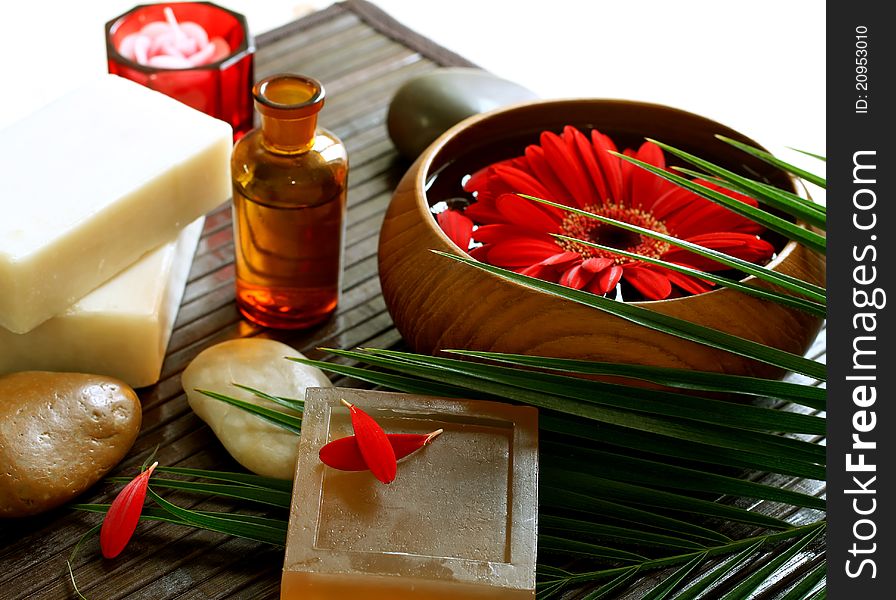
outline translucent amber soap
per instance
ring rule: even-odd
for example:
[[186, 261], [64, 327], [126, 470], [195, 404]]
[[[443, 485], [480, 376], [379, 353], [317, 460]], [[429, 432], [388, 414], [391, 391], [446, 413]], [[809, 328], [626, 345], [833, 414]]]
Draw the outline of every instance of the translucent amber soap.
[[[537, 411], [533, 408], [491, 402], [449, 399], [340, 388], [314, 388], [307, 391], [281, 590], [281, 600], [399, 600], [534, 599], [538, 493]], [[321, 464], [318, 454], [324, 444], [353, 433], [349, 412], [339, 401], [343, 399], [358, 406], [377, 420], [387, 433], [428, 433], [441, 428], [445, 432], [427, 446], [399, 462], [396, 480], [387, 485], [377, 481], [369, 471], [341, 472]]]

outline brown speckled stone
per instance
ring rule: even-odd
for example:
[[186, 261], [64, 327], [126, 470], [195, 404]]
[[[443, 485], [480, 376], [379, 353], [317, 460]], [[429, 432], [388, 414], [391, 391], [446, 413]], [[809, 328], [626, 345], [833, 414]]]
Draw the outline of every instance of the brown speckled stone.
[[141, 424], [141, 405], [134, 390], [119, 380], [94, 375], [32, 371], [15, 373], [0, 377], [0, 517], [19, 517], [37, 514], [65, 503], [79, 495], [101, 478], [124, 457], [134, 443]]

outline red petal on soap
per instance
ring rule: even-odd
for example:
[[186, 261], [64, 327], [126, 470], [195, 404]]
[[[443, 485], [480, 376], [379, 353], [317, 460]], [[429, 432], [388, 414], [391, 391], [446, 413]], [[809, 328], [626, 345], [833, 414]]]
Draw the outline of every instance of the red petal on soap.
[[[331, 441], [320, 449], [319, 456], [321, 461], [329, 467], [345, 471], [361, 471], [369, 469], [360, 451], [356, 436], [348, 436]], [[402, 459], [418, 450], [442, 433], [441, 429], [428, 434], [388, 434], [387, 437], [393, 449], [397, 461]]]
[[367, 466], [378, 480], [384, 483], [391, 483], [395, 478], [397, 471], [396, 456], [391, 444], [381, 426], [368, 414], [347, 401], [342, 399], [342, 403], [350, 409], [352, 424], [360, 452]]
[[102, 553], [105, 558], [113, 558], [122, 552], [134, 533], [142, 511], [150, 476], [158, 463], [154, 463], [125, 486], [116, 497], [107, 512], [102, 524], [100, 535], [100, 544]]

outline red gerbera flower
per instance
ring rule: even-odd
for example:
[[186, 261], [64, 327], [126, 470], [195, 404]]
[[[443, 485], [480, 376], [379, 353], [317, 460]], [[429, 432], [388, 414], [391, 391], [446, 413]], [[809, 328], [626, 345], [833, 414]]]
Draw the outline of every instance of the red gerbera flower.
[[[768, 261], [774, 252], [772, 245], [758, 237], [762, 226], [609, 153], [617, 150], [611, 138], [594, 130], [590, 140], [578, 130], [568, 125], [560, 136], [551, 132], [541, 133], [540, 144], [527, 147], [523, 156], [499, 162], [474, 173], [463, 187], [477, 199], [462, 212], [450, 209], [437, 215], [438, 222], [452, 240], [478, 260], [527, 275], [600, 294], [608, 293], [623, 279], [649, 300], [668, 298], [674, 286], [693, 294], [709, 291], [713, 285], [701, 279], [599, 249], [550, 237], [554, 232], [705, 271], [725, 270], [724, 265], [666, 243], [517, 196], [521, 193], [563, 204], [666, 234], [752, 262]], [[665, 169], [664, 152], [656, 145], [647, 141], [637, 151], [625, 150], [624, 154]], [[698, 182], [755, 207], [757, 201], [705, 181]], [[471, 241], [481, 244], [471, 249]]]

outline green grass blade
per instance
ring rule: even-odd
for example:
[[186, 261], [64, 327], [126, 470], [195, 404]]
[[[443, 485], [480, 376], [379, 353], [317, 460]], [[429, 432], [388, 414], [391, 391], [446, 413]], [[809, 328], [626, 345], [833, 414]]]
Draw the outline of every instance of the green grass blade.
[[778, 454], [784, 451], [808, 461], [824, 461], [825, 449], [810, 443], [778, 436], [707, 423], [660, 417], [649, 414], [599, 405], [567, 396], [563, 397], [534, 390], [537, 384], [535, 380], [522, 382], [521, 387], [469, 376], [450, 368], [429, 366], [379, 355], [331, 349], [332, 353], [416, 376], [428, 376], [444, 382], [483, 391], [542, 408], [572, 414], [589, 419], [660, 434], [670, 437], [701, 442], [727, 448], [771, 454]]
[[539, 531], [548, 532], [581, 533], [618, 543], [661, 548], [672, 548], [682, 550], [700, 550], [706, 545], [682, 538], [643, 530], [604, 524], [597, 522], [545, 514], [540, 514], [539, 519]]
[[826, 157], [821, 155], [804, 150], [788, 146], [789, 149], [807, 156], [814, 158], [823, 162], [826, 162]]
[[743, 283], [739, 281], [674, 263], [634, 253], [589, 241], [558, 234], [550, 234], [555, 238], [572, 242], [581, 245], [595, 248], [630, 258], [634, 260], [660, 266], [667, 269], [712, 282], [723, 287], [727, 287], [758, 298], [770, 301], [820, 317], [826, 317], [826, 305], [802, 298], [782, 293], [769, 289]]
[[800, 539], [796, 541], [784, 552], [779, 554], [722, 597], [720, 600], [748, 600], [764, 581], [774, 574], [780, 567], [786, 563], [823, 532], [825, 528], [823, 525], [814, 528]]
[[[713, 425], [721, 423], [736, 429], [797, 433], [826, 434], [825, 419], [815, 416], [787, 412], [779, 410], [667, 391], [646, 389], [518, 368], [479, 363], [470, 361], [371, 348], [362, 351], [367, 354], [445, 370], [494, 382], [605, 406], [642, 412], [654, 416], [662, 416], [704, 422]], [[784, 442], [777, 438], [764, 442], [808, 451], [811, 455], [820, 457], [823, 453], [818, 447]]]
[[[166, 479], [154, 477], [150, 483], [157, 488], [169, 489], [213, 495], [237, 499], [284, 508], [290, 508], [291, 492], [259, 488], [242, 485], [229, 485]], [[128, 478], [111, 477], [106, 481], [125, 483], [130, 482]]]
[[825, 500], [807, 494], [706, 471], [702, 471], [663, 462], [590, 448], [585, 448], [543, 439], [540, 444], [541, 466], [575, 469], [576, 464], [586, 465], [586, 470], [614, 480], [647, 485], [652, 487], [762, 499], [819, 510], [826, 510]]
[[747, 191], [748, 195], [788, 214], [816, 226], [824, 227], [825, 220], [814, 203], [808, 203], [803, 199], [796, 201], [785, 193], [778, 193], [777, 188], [760, 183], [721, 167], [691, 154], [655, 140], [650, 140], [668, 152], [698, 167], [711, 174], [733, 183], [742, 189]]
[[729, 255], [658, 232], [561, 204], [531, 196], [520, 194], [518, 196], [569, 212], [597, 220], [602, 223], [607, 224], [651, 238], [663, 241], [672, 245], [713, 260], [731, 268], [736, 269], [778, 286], [792, 293], [801, 294], [814, 301], [821, 303], [826, 301], [826, 289], [805, 281]]
[[792, 588], [780, 600], [807, 600], [818, 583], [824, 580], [826, 575], [826, 561], [823, 560], [817, 565], [807, 574]]
[[154, 470], [158, 473], [165, 473], [191, 476], [242, 484], [250, 486], [272, 490], [277, 490], [291, 493], [293, 484], [292, 480], [285, 480], [243, 473], [236, 473], [198, 469], [175, 467], [167, 467], [159, 466]]
[[826, 180], [823, 178], [777, 158], [769, 153], [758, 149], [733, 139], [720, 135], [715, 135], [716, 138], [733, 146], [772, 165], [823, 188], [826, 188]]
[[726, 351], [821, 380], [826, 379], [826, 366], [813, 360], [687, 321], [672, 317], [634, 305], [606, 298], [553, 283], [522, 275], [477, 261], [472, 258], [434, 251], [443, 256], [493, 274], [515, 283], [609, 313], [645, 327]]
[[562, 372], [599, 375], [608, 375], [638, 379], [672, 387], [695, 390], [723, 392], [775, 398], [825, 411], [827, 392], [825, 388], [788, 382], [751, 377], [671, 368], [667, 368], [526, 355], [462, 350], [443, 350], [447, 353], [486, 359], [498, 362]]
[[642, 600], [665, 600], [671, 597], [672, 592], [680, 585], [683, 580], [699, 567], [707, 557], [706, 553], [696, 556], [665, 579], [648, 593]]
[[626, 155], [618, 153], [611, 153], [623, 160], [627, 161], [717, 204], [722, 206], [763, 226], [824, 255], [826, 248], [826, 238], [801, 226], [756, 207], [742, 202], [722, 193], [666, 170]]
[[292, 415], [257, 405], [212, 391], [197, 389], [197, 391], [205, 395], [232, 405], [251, 413], [271, 423], [299, 435], [301, 430], [301, 419]]
[[249, 392], [256, 396], [300, 413], [304, 411], [304, 401], [300, 400], [294, 399], [271, 395], [251, 387], [236, 383], [233, 383], [234, 386]]
[[164, 510], [188, 524], [213, 531], [247, 539], [271, 544], [284, 547], [286, 539], [286, 530], [254, 523], [248, 523], [241, 519], [236, 519], [228, 517], [212, 516], [176, 506], [158, 495], [150, 486], [147, 490], [148, 495]]
[[643, 561], [647, 558], [637, 554], [595, 544], [543, 534], [538, 535], [538, 550], [539, 554], [546, 551], [565, 554], [608, 559], [620, 562], [628, 562], [633, 563]]
[[759, 541], [748, 547], [732, 558], [727, 560], [714, 568], [693, 585], [689, 587], [677, 596], [676, 600], [694, 600], [703, 592], [726, 575], [735, 571], [742, 567], [759, 549], [763, 545], [763, 541]]

